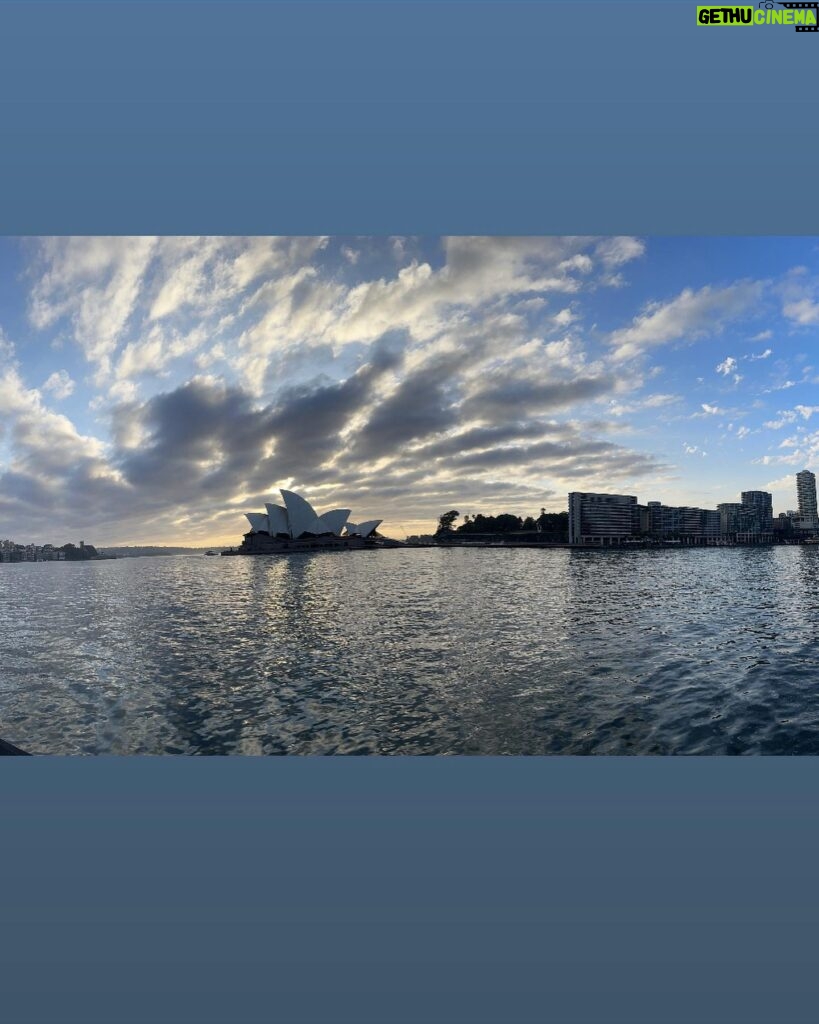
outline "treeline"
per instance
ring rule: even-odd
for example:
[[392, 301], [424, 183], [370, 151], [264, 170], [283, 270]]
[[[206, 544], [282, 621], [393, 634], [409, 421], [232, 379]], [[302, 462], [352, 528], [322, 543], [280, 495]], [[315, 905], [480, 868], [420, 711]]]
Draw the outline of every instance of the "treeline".
[[463, 523], [456, 525], [461, 513], [453, 509], [439, 517], [438, 528], [435, 535], [438, 539], [456, 535], [485, 534], [538, 533], [541, 539], [564, 543], [568, 541], [568, 512], [548, 513], [545, 509], [541, 509], [540, 515], [523, 517], [506, 513], [495, 516], [489, 516], [481, 514], [463, 516]]
[[82, 547], [78, 547], [72, 543], [68, 543], [57, 549], [64, 552], [66, 561], [77, 560], [89, 560], [98, 558], [99, 555], [94, 545], [86, 544]]

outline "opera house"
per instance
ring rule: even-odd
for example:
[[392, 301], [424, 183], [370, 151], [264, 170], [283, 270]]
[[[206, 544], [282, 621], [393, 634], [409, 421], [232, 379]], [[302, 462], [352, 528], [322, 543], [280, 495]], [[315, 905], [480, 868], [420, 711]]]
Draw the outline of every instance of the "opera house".
[[292, 491], [281, 490], [283, 505], [265, 503], [266, 513], [245, 513], [251, 528], [244, 536], [243, 541], [236, 554], [266, 554], [302, 550], [326, 549], [335, 550], [359, 549], [373, 546], [375, 533], [382, 520], [372, 520], [357, 524], [349, 522], [350, 509], [334, 509], [319, 515], [305, 498]]

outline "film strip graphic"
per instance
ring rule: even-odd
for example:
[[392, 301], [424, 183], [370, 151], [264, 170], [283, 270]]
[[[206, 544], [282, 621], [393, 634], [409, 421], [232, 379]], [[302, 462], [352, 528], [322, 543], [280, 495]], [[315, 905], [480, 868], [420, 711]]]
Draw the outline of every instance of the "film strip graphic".
[[759, 9], [769, 9], [783, 8], [791, 10], [800, 10], [811, 9], [816, 12], [817, 20], [817, 25], [795, 25], [795, 32], [809, 32], [816, 33], [819, 29], [819, 0], [811, 0], [811, 2], [782, 2], [779, 0], [776, 4], [767, 0], [765, 2], [761, 2], [757, 5]]

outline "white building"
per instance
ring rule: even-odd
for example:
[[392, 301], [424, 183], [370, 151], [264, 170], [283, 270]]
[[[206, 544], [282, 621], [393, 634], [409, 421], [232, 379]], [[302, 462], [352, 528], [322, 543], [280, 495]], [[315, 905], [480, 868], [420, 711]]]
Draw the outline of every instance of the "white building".
[[250, 534], [264, 534], [272, 538], [296, 540], [304, 537], [341, 536], [346, 527], [345, 536], [364, 539], [372, 535], [383, 520], [371, 520], [357, 525], [349, 522], [350, 509], [333, 509], [319, 515], [307, 500], [295, 492], [281, 489], [282, 505], [266, 503], [266, 513], [245, 513], [250, 525]]

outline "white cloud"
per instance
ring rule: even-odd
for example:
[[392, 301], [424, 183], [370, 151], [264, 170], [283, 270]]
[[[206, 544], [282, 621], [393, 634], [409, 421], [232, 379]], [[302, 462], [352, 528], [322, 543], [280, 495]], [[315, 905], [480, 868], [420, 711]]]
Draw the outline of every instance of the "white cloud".
[[716, 372], [726, 376], [730, 374], [735, 373], [738, 368], [738, 364], [736, 359], [728, 355], [725, 360], [716, 366]]
[[566, 327], [573, 323], [577, 318], [570, 308], [566, 308], [559, 311], [552, 319], [556, 326], [561, 327]]
[[[181, 336], [194, 337], [190, 326], [179, 326], [179, 317], [197, 317], [197, 326], [217, 334], [230, 326], [236, 314], [235, 310], [246, 291], [262, 277], [287, 276], [295, 267], [302, 268], [328, 243], [325, 238], [85, 238], [37, 239], [26, 244], [31, 257], [29, 276], [34, 279], [29, 298], [29, 317], [34, 327], [42, 331], [64, 321], [71, 337], [95, 368], [98, 385], [108, 380], [120, 355], [116, 371], [121, 378], [133, 366], [136, 373], [144, 372], [146, 358], [155, 369], [157, 361], [155, 328], [159, 325], [174, 338], [169, 355], [161, 355], [163, 365], [190, 350], [178, 340]], [[223, 313], [229, 301], [235, 305], [229, 316]]]
[[643, 241], [633, 237], [623, 236], [603, 240], [596, 245], [595, 252], [596, 257], [601, 260], [605, 267], [612, 268], [620, 266], [642, 256], [646, 250]]
[[782, 297], [782, 312], [785, 317], [797, 326], [813, 326], [819, 324], [819, 278], [810, 276], [807, 267], [794, 267], [781, 283], [778, 289]]
[[710, 415], [723, 415], [725, 412], [725, 410], [717, 406], [706, 403], [702, 403], [701, 407], [705, 414]]
[[771, 356], [772, 352], [772, 348], [766, 348], [762, 353], [758, 354], [753, 354], [747, 357], [752, 361], [764, 360]]
[[676, 298], [664, 303], [651, 303], [634, 319], [631, 326], [613, 332], [609, 339], [616, 359], [626, 359], [640, 354], [646, 349], [684, 338], [693, 339], [709, 334], [719, 333], [726, 324], [749, 313], [760, 300], [764, 286], [763, 282], [742, 281], [720, 289], [707, 286], [696, 292], [689, 288], [684, 289]]
[[75, 391], [75, 382], [70, 376], [66, 370], [62, 369], [51, 374], [43, 385], [43, 390], [50, 391], [58, 401], [70, 396]]
[[795, 411], [789, 410], [777, 412], [778, 419], [764, 422], [763, 426], [770, 429], [777, 430], [788, 424], [796, 421], [797, 415]]
[[630, 402], [611, 401], [608, 410], [611, 414], [618, 417], [647, 409], [656, 409], [673, 404], [680, 401], [679, 396], [671, 394], [656, 394]]
[[805, 326], [819, 324], [819, 302], [812, 301], [808, 298], [804, 298], [790, 302], [786, 302], [783, 307], [783, 312], [785, 316], [800, 325]]
[[691, 445], [686, 442], [683, 442], [683, 447], [686, 454], [693, 455], [697, 455], [701, 457], [707, 457], [707, 452], [706, 452], [695, 445]]
[[41, 391], [27, 388], [18, 371], [11, 369], [0, 375], [0, 414], [5, 420], [12, 447], [12, 469], [33, 469], [39, 479], [63, 475], [68, 466], [93, 463], [98, 473], [114, 473], [104, 461], [105, 446], [97, 438], [81, 435], [68, 417], [48, 409], [43, 402]]
[[6, 336], [1, 326], [0, 328], [0, 364], [12, 361], [15, 355], [15, 348], [13, 344]]
[[40, 273], [31, 291], [29, 313], [33, 326], [42, 329], [65, 317], [70, 319], [74, 337], [90, 363], [95, 364], [103, 376], [109, 371], [111, 358], [130, 318], [143, 285], [144, 275], [157, 245], [156, 238], [82, 238], [39, 239], [36, 245], [36, 261]]

